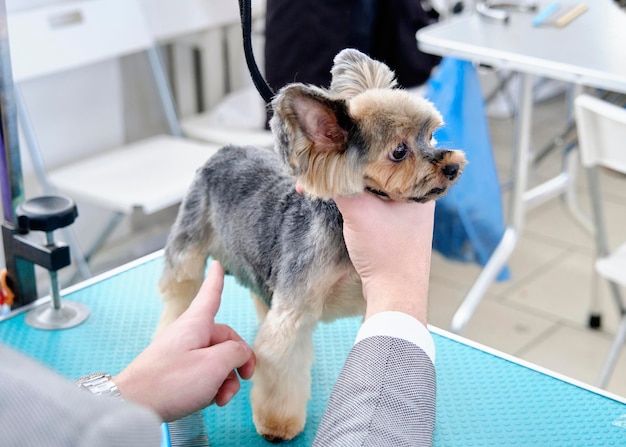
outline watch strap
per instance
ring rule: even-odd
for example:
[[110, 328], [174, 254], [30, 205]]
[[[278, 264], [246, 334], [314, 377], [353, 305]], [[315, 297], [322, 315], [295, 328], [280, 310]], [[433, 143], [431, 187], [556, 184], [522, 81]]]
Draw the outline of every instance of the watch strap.
[[111, 375], [101, 372], [96, 373], [92, 373], [84, 376], [78, 379], [74, 382], [78, 387], [88, 390], [94, 394], [112, 397], [121, 398], [121, 394], [112, 379]]

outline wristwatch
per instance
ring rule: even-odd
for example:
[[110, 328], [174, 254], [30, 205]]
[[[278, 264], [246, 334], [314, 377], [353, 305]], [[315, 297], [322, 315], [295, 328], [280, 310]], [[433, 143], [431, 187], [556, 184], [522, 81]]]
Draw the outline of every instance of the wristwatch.
[[113, 381], [111, 375], [101, 372], [89, 374], [78, 379], [74, 382], [79, 388], [83, 388], [90, 391], [93, 394], [106, 396], [120, 398], [122, 397], [116, 385]]

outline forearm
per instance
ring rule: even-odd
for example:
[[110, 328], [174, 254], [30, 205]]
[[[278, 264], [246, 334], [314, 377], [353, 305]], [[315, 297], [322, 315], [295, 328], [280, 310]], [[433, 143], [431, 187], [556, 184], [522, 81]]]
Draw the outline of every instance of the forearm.
[[365, 320], [332, 394], [315, 442], [316, 446], [354, 445], [431, 446], [435, 420], [435, 392], [434, 343], [427, 327], [428, 294], [435, 204], [431, 202], [423, 204], [384, 201], [369, 194], [363, 194], [354, 198], [341, 198], [335, 199], [344, 219], [344, 237], [353, 264], [362, 280], [366, 309]]
[[91, 446], [103, 447], [108, 446], [154, 446], [160, 443], [160, 420], [155, 413], [128, 402], [96, 396], [79, 388], [31, 359], [0, 345], [0, 376], [2, 380], [0, 384], [0, 416], [3, 428], [0, 432], [0, 445]]
[[320, 447], [347, 445], [426, 446], [432, 446], [435, 418], [435, 373], [434, 366], [427, 354], [419, 347], [403, 339], [385, 336], [367, 338], [357, 343], [350, 354], [330, 398], [328, 408], [320, 426], [314, 445]]

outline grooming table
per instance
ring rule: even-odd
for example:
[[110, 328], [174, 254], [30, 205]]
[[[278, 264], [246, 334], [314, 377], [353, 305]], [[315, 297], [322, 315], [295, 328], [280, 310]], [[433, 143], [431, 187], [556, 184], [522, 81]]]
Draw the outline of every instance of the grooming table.
[[[434, 445], [447, 447], [490, 446], [498, 447], [519, 446], [626, 446], [626, 400], [535, 368], [468, 342], [432, 327], [437, 348], [438, 402]], [[161, 252], [64, 291], [65, 298], [85, 303], [92, 312], [86, 323], [72, 329], [57, 331], [42, 331], [25, 326], [23, 313], [0, 323], [0, 341], [40, 360], [70, 379], [99, 370], [116, 373], [131, 361], [149, 342], [161, 311], [157, 285], [162, 266]], [[314, 335], [316, 357], [313, 369], [313, 386], [305, 432], [285, 445], [310, 446], [323, 414], [330, 392], [359, 327], [360, 319], [354, 318], [320, 325]], [[224, 408], [212, 406], [202, 412], [211, 446], [238, 446], [271, 445], [256, 434], [248, 401], [250, 382], [243, 380], [241, 392]], [[254, 306], [247, 291], [236, 284], [232, 277], [227, 277], [221, 307], [216, 320], [230, 325], [251, 344], [256, 330]]]

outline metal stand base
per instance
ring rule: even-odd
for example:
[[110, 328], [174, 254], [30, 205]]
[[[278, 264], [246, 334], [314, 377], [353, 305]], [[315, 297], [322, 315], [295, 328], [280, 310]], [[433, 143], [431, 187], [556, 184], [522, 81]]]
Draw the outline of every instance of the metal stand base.
[[52, 303], [42, 305], [33, 309], [26, 316], [25, 323], [34, 328], [46, 330], [53, 330], [64, 329], [74, 327], [85, 321], [89, 316], [89, 309], [81, 303], [68, 301], [63, 301], [60, 309], [55, 309]]

